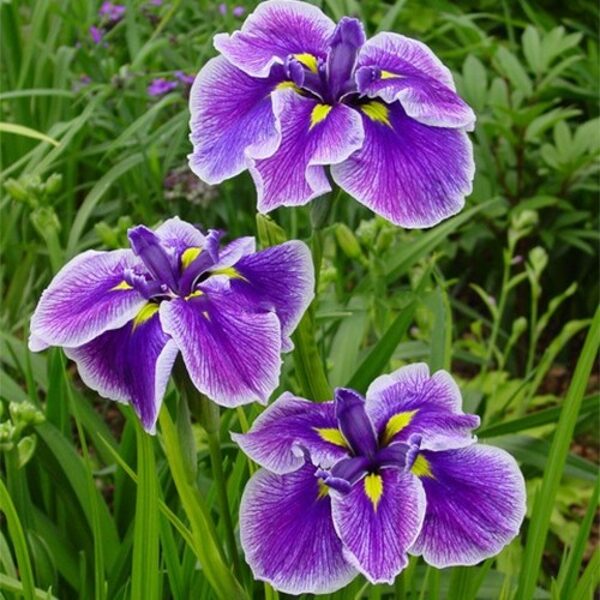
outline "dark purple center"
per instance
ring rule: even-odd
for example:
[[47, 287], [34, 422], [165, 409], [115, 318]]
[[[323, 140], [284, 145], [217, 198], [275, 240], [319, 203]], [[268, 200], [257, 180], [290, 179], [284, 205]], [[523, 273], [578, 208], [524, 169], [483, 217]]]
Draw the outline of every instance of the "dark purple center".
[[407, 443], [397, 442], [387, 445], [380, 442], [366, 410], [364, 398], [353, 390], [345, 388], [336, 388], [335, 393], [335, 408], [338, 427], [349, 447], [351, 456], [340, 461], [329, 471], [318, 470], [317, 475], [330, 487], [344, 493], [348, 492], [353, 485], [367, 474], [372, 473], [377, 474], [382, 468], [393, 468], [405, 470], [411, 467], [419, 450], [420, 439], [412, 439]]

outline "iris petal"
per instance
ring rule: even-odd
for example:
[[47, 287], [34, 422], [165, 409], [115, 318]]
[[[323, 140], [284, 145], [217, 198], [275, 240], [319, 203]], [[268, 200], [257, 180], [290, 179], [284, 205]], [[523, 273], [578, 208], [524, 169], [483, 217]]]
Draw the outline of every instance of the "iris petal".
[[318, 594], [331, 593], [345, 586], [356, 576], [356, 572], [344, 558], [341, 543], [334, 530], [331, 515], [331, 502], [329, 494], [325, 493], [315, 475], [315, 467], [307, 465], [297, 471], [283, 475], [277, 475], [261, 469], [250, 479], [243, 494], [240, 509], [240, 536], [246, 559], [256, 579], [267, 581], [277, 589], [290, 594], [311, 593]]
[[428, 563], [438, 568], [460, 565], [472, 565], [496, 554], [517, 535], [525, 514], [526, 505], [524, 479], [514, 459], [506, 451], [496, 448], [479, 444], [465, 448], [436, 452], [424, 451], [422, 455], [428, 466], [427, 472], [421, 471], [425, 476], [421, 477], [427, 499], [427, 510], [422, 530], [410, 552], [422, 556]]

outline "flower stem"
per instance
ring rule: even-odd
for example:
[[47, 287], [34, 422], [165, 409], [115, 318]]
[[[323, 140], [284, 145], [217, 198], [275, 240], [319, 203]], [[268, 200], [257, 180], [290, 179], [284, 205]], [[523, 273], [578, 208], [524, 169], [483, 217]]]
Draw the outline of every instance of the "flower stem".
[[192, 412], [206, 431], [213, 474], [217, 492], [220, 514], [225, 530], [227, 552], [232, 562], [235, 576], [241, 579], [241, 566], [229, 504], [227, 489], [227, 482], [222, 465], [222, 457], [220, 439], [220, 420], [219, 407], [202, 394], [197, 393], [191, 407]]

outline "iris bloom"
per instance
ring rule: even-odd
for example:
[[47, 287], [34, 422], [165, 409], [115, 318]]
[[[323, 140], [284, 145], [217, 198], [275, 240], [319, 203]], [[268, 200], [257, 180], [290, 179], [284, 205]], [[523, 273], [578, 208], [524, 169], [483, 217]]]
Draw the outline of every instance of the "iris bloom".
[[146, 430], [154, 433], [156, 421], [174, 361], [180, 351], [190, 377], [197, 389], [219, 404], [229, 407], [256, 401], [265, 403], [278, 383], [281, 362], [280, 353], [292, 349], [290, 335], [313, 297], [314, 275], [309, 249], [302, 242], [292, 241], [256, 253], [254, 237], [239, 238], [220, 249], [220, 232], [211, 229], [206, 236], [188, 223], [173, 217], [154, 232], [142, 225], [129, 230], [130, 249], [101, 252], [90, 250], [72, 259], [55, 277], [43, 294], [31, 321], [30, 350], [38, 351], [50, 346], [63, 346], [68, 357], [74, 360], [84, 383], [105, 397], [132, 405]]
[[431, 376], [426, 364], [415, 364], [374, 380], [365, 398], [350, 389], [336, 389], [334, 402], [318, 404], [286, 394], [261, 414], [248, 434], [232, 434], [243, 450], [262, 467], [247, 484], [240, 507], [241, 540], [247, 560], [256, 577], [287, 593], [330, 593], [349, 583], [360, 571], [370, 582], [391, 582], [407, 564], [407, 553], [422, 555], [426, 562], [439, 568], [457, 565], [473, 565], [497, 553], [518, 534], [525, 512], [524, 479], [514, 459], [501, 449], [476, 443], [471, 431], [480, 424], [478, 416], [462, 413], [460, 391], [448, 372], [440, 371]]
[[424, 43], [393, 33], [379, 33], [367, 41], [362, 23], [346, 16], [337, 25], [315, 6], [294, 0], [271, 0], [261, 3], [236, 33], [215, 35], [214, 44], [221, 55], [210, 60], [198, 74], [190, 96], [192, 153], [189, 157], [191, 170], [208, 183], [215, 184], [249, 169], [257, 188], [259, 212], [268, 212], [280, 206], [299, 206], [331, 190], [325, 166], [331, 166], [330, 173], [335, 183], [372, 211], [403, 227], [429, 227], [458, 212], [471, 190], [474, 171], [472, 148], [466, 132], [474, 128], [475, 116], [470, 107], [457, 95], [451, 73]]

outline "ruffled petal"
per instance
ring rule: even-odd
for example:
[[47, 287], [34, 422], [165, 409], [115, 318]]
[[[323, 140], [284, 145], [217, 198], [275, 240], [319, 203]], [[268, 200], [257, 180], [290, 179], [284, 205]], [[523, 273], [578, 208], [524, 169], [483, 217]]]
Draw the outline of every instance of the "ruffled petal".
[[240, 509], [240, 535], [245, 557], [256, 579], [269, 582], [273, 587], [285, 593], [294, 594], [308, 593], [319, 594], [331, 593], [347, 585], [358, 574], [345, 559], [342, 552], [342, 544], [336, 534], [332, 523], [330, 498], [315, 476], [315, 468], [310, 464], [292, 473], [280, 475], [261, 469], [249, 480], [242, 497]]
[[408, 117], [398, 101], [389, 106], [377, 100], [358, 106], [363, 122], [365, 137], [362, 147], [347, 160], [332, 166], [331, 173], [336, 183], [357, 200], [381, 216], [404, 228], [423, 228], [430, 227], [460, 211], [464, 205], [465, 196], [471, 193], [474, 173], [474, 164], [472, 146], [467, 134], [460, 130], [426, 126]]
[[220, 289], [213, 285], [209, 292], [206, 286], [184, 299], [179, 298], [161, 304], [160, 317], [163, 328], [175, 341], [180, 350], [191, 379], [198, 390], [220, 405], [230, 407], [257, 401], [265, 404], [278, 383], [281, 364], [281, 337], [279, 320], [274, 312], [265, 312], [256, 307], [240, 302], [240, 297], [224, 288]]
[[293, 348], [290, 337], [314, 297], [314, 269], [310, 251], [304, 242], [291, 241], [280, 245], [266, 249], [257, 253], [247, 255], [235, 264], [235, 270], [241, 277], [234, 278], [231, 282], [232, 291], [242, 294], [250, 301], [269, 310], [274, 310], [280, 319], [283, 349], [287, 351]]
[[516, 462], [507, 452], [497, 448], [480, 444], [466, 448], [437, 452], [424, 451], [418, 458], [413, 470], [420, 478], [425, 489], [427, 501], [427, 509], [422, 531], [411, 550], [413, 554], [422, 555], [426, 562], [438, 568], [460, 565], [473, 565], [500, 552], [518, 533], [526, 511], [525, 482]]
[[460, 390], [450, 374], [442, 370], [430, 375], [428, 366], [424, 363], [418, 363], [400, 368], [391, 374], [382, 376], [374, 380], [367, 391], [367, 411], [382, 442], [388, 444], [394, 441], [408, 441], [412, 435], [422, 436], [420, 447], [424, 449], [438, 450], [465, 446], [476, 442], [471, 430], [479, 426], [479, 416], [466, 414], [461, 411], [462, 401]]
[[474, 112], [456, 93], [451, 73], [427, 46], [421, 42], [398, 34], [385, 32], [376, 35], [365, 43], [360, 52], [356, 77], [359, 92], [370, 97], [378, 97], [390, 104], [397, 100], [401, 103], [408, 116], [426, 125], [441, 127], [462, 128], [472, 131], [476, 118]]
[[119, 250], [108, 252], [100, 252], [91, 250], [78, 255], [63, 267], [43, 293], [31, 320], [31, 335], [30, 347], [33, 352], [47, 345], [75, 347], [86, 343], [108, 330], [119, 328], [132, 319], [146, 303], [144, 297], [124, 282], [124, 271], [140, 263], [130, 250]]
[[155, 434], [155, 425], [174, 362], [178, 352], [176, 345], [162, 330], [158, 316], [158, 306], [151, 303], [145, 306], [134, 320], [119, 329], [110, 330], [88, 343], [76, 348], [65, 348], [66, 355], [77, 363], [79, 374], [86, 385], [103, 396], [113, 400], [131, 403], [145, 430]]
[[182, 220], [176, 216], [166, 221], [155, 230], [155, 233], [162, 243], [176, 250], [179, 254], [189, 247], [203, 247], [205, 243], [206, 237], [196, 226]]
[[360, 117], [354, 110], [342, 104], [332, 107], [302, 95], [290, 88], [279, 90], [272, 94], [274, 112], [281, 125], [281, 143], [276, 152], [267, 158], [250, 161], [249, 169], [257, 187], [258, 205], [259, 212], [268, 212], [280, 206], [294, 206], [301, 205], [332, 190], [323, 166], [343, 162], [363, 144], [364, 132]]
[[294, 396], [287, 392], [281, 396], [255, 420], [249, 432], [244, 434], [232, 433], [231, 437], [253, 461], [275, 473], [288, 473], [302, 467], [306, 461], [306, 454], [315, 465], [326, 467], [349, 455], [349, 450], [337, 427], [333, 402], [316, 403]]
[[265, 77], [270, 74], [272, 65], [283, 64], [289, 55], [311, 56], [315, 58], [325, 58], [329, 40], [335, 28], [334, 22], [323, 14], [318, 8], [307, 3], [293, 0], [271, 0], [259, 4], [255, 11], [248, 16], [241, 29], [231, 34], [219, 34], [214, 37], [214, 46], [229, 62], [250, 75], [258, 77]]
[[195, 79], [190, 95], [190, 139], [193, 145], [193, 152], [188, 156], [190, 168], [203, 180], [210, 184], [219, 183], [240, 173], [247, 168], [247, 157], [263, 158], [271, 155], [280, 143], [279, 127], [274, 116], [270, 93], [282, 78], [273, 76], [262, 79], [253, 78], [233, 66], [224, 57], [216, 57], [207, 62]]
[[348, 560], [352, 564], [372, 583], [392, 583], [397, 575], [404, 569], [408, 561], [407, 552], [416, 539], [421, 527], [425, 512], [425, 494], [419, 481], [409, 473], [395, 469], [384, 469], [378, 474], [369, 474], [353, 486], [347, 494], [330, 491], [332, 499], [332, 511], [335, 528], [344, 545], [344, 554]]

